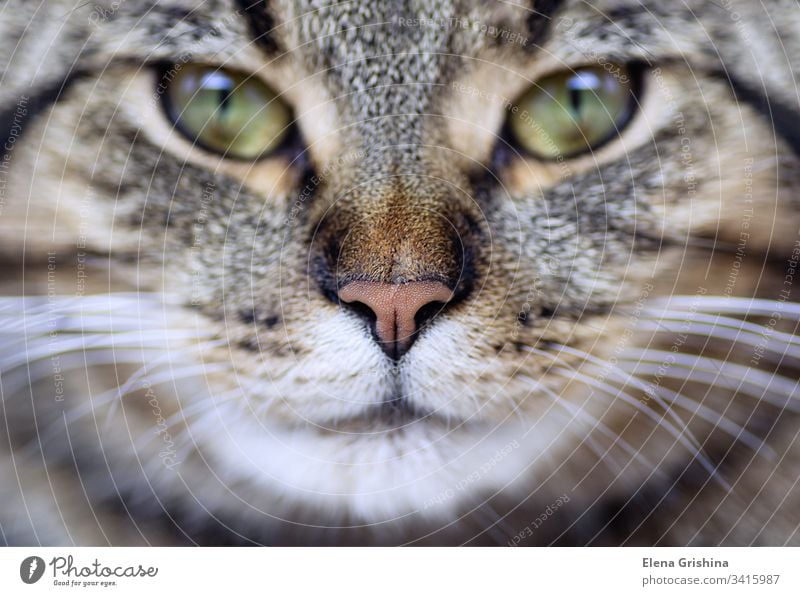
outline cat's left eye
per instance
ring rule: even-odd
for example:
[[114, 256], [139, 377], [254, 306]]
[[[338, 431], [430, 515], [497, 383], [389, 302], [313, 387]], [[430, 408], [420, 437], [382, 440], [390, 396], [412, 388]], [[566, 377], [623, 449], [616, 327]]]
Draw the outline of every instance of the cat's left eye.
[[286, 136], [291, 123], [291, 112], [287, 105], [265, 84], [253, 75], [211, 66], [190, 63], [181, 66], [177, 72], [173, 72], [164, 94], [164, 101], [167, 113], [178, 129], [203, 148], [234, 158], [252, 160], [264, 156], [279, 147]]
[[509, 120], [509, 126], [511, 133], [519, 145], [534, 156], [546, 160], [575, 156], [596, 149], [619, 133], [630, 121], [636, 105], [637, 87], [637, 78], [631, 68], [620, 65], [589, 66], [554, 74], [540, 80], [521, 96]]

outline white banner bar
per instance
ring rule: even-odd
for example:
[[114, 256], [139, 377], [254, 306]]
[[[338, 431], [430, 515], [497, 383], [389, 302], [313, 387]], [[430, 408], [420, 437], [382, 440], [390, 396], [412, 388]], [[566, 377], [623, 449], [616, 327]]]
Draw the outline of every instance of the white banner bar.
[[148, 594], [215, 594], [225, 596], [258, 590], [258, 594], [336, 594], [381, 596], [523, 594], [612, 594], [734, 594], [800, 595], [800, 548], [660, 548], [590, 549], [474, 548], [464, 549], [418, 548], [4, 548], [0, 555], [0, 594]]

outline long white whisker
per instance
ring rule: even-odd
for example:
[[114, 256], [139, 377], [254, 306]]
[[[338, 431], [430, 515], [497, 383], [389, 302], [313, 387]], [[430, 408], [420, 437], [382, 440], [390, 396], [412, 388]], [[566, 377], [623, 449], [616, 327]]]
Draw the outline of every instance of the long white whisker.
[[660, 311], [647, 311], [643, 313], [642, 320], [655, 319], [662, 322], [666, 319], [688, 323], [707, 323], [714, 326], [739, 331], [747, 331], [763, 338], [769, 332], [769, 338], [787, 344], [800, 346], [800, 337], [792, 334], [783, 332], [743, 320], [717, 315], [704, 314], [697, 312], [668, 310]]
[[13, 356], [0, 360], [0, 371], [7, 371], [19, 366], [67, 352], [76, 351], [85, 351], [106, 349], [111, 350], [119, 348], [138, 348], [145, 350], [165, 351], [164, 342], [170, 340], [185, 340], [198, 339], [197, 333], [192, 331], [176, 330], [159, 330], [154, 332], [125, 332], [118, 334], [71, 335], [64, 338], [57, 338], [53, 340], [35, 343], [32, 349], [17, 351]]
[[[124, 392], [118, 387], [81, 401], [67, 413], [65, 411], [63, 419], [59, 418], [47, 428], [40, 431], [35, 439], [20, 448], [19, 452], [22, 458], [32, 454], [26, 452], [38, 453], [39, 445], [43, 447], [51, 442], [65, 423], [69, 426], [90, 415], [95, 416], [100, 409], [111, 404], [111, 408], [115, 408], [125, 395], [142, 388], [130, 384]], [[152, 387], [184, 379], [197, 378], [198, 369], [202, 369], [197, 364], [175, 369], [153, 380], [143, 379], [143, 383], [149, 382]], [[224, 363], [214, 365], [221, 370], [226, 370], [230, 367]], [[109, 418], [107, 414], [106, 419], [107, 425]]]
[[[706, 470], [726, 491], [730, 491], [731, 487], [724, 479], [720, 478], [718, 470], [703, 452], [702, 447], [694, 444], [696, 440], [685, 425], [679, 428], [669, 422], [646, 405], [614, 387], [598, 381], [574, 370], [558, 368], [552, 370], [568, 378], [576, 377], [592, 387], [598, 388], [604, 393], [613, 398], [619, 398], [655, 422], [658, 427], [666, 429], [679, 443], [691, 453]], [[694, 441], [688, 439], [693, 437]]]
[[702, 323], [684, 323], [657, 321], [640, 321], [636, 328], [651, 331], [662, 331], [675, 334], [682, 333], [754, 347], [760, 346], [781, 358], [788, 357], [800, 360], [800, 343], [793, 345], [764, 334], [760, 334]]
[[702, 312], [737, 314], [749, 316], [771, 316], [777, 311], [782, 314], [789, 314], [800, 317], [800, 303], [787, 302], [765, 299], [718, 296], [675, 295], [655, 301], [654, 306], [661, 305], [670, 310], [683, 306]]
[[[601, 433], [617, 442], [630, 456], [638, 459], [644, 463], [647, 467], [653, 468], [652, 464], [636, 449], [617, 433], [613, 431], [604, 423], [597, 419], [581, 408], [570, 404], [570, 407], [577, 408], [577, 410], [584, 419], [588, 417], [588, 422], [600, 430]], [[557, 403], [561, 404], [564, 400], [562, 399], [544, 384], [538, 384], [540, 389], [547, 395]], [[533, 348], [529, 348], [536, 353], [550, 358], [558, 362], [558, 355]], [[594, 390], [593, 384], [587, 384], [583, 381], [582, 384], [586, 385], [590, 390]], [[576, 370], [572, 366], [566, 363], [559, 364], [567, 366], [571, 369]], [[603, 414], [605, 415], [611, 407], [611, 403]], [[619, 392], [623, 392], [620, 388]]]
[[[608, 369], [610, 373], [620, 377], [624, 380], [631, 383], [646, 393], [648, 390], [648, 386], [636, 377], [606, 361], [605, 361], [586, 352], [570, 346], [554, 343], [552, 345], [562, 351], [579, 357], [590, 363], [599, 367], [603, 370]], [[673, 421], [680, 428], [685, 428], [687, 423], [665, 402], [659, 397], [653, 396], [655, 401]], [[690, 433], [688, 433], [688, 438], [694, 445], [697, 450], [701, 448], [699, 441]], [[638, 401], [626, 393], [625, 395], [629, 400]]]
[[[57, 370], [61, 372], [73, 371], [87, 368], [87, 365], [91, 367], [118, 364], [124, 365], [131, 364], [141, 364], [142, 356], [139, 350], [126, 349], [115, 351], [98, 351], [89, 353], [73, 352], [58, 355]], [[48, 378], [52, 378], [56, 371], [56, 364], [41, 360], [28, 367], [18, 367], [10, 371], [1, 371], [3, 389], [6, 394], [12, 396], [20, 396], [20, 392], [31, 386]]]
[[[204, 350], [228, 344], [227, 340], [221, 339], [219, 340], [214, 340], [170, 350], [158, 357], [149, 361], [131, 375], [126, 382], [119, 387], [118, 392], [120, 398], [132, 390], [132, 388], [143, 378], [149, 379], [150, 384], [154, 384], [153, 380], [148, 377], [148, 369], [153, 371], [164, 364], [170, 364], [179, 358], [184, 359], [191, 353], [199, 353]], [[197, 364], [203, 373], [214, 372], [219, 369], [211, 370], [202, 364]], [[109, 411], [107, 420], [111, 418], [116, 410], [116, 402]], [[229, 370], [233, 367], [231, 363], [226, 364], [228, 365], [215, 364], [216, 367], [225, 366], [225, 370]]]
[[[718, 422], [721, 428], [736, 438], [741, 438], [744, 443], [755, 450], [763, 444], [755, 435], [704, 405], [688, 398], [682, 394], [649, 384], [644, 380], [638, 378], [633, 374], [606, 361], [601, 360], [575, 348], [568, 348], [571, 353], [588, 356], [589, 368], [594, 371], [602, 373], [607, 370], [618, 376], [622, 376], [625, 381], [633, 381], [635, 385], [651, 397], [654, 391], [658, 394], [659, 400], [655, 400], [663, 407], [665, 403], [675, 403], [712, 423]], [[697, 447], [701, 448], [700, 444], [695, 438], [694, 442]], [[680, 426], [684, 427], [686, 423], [681, 420]], [[561, 347], [559, 343], [554, 345]], [[771, 451], [767, 447], [767, 452]], [[770, 454], [765, 452], [765, 456]]]
[[680, 393], [675, 392], [664, 387], [654, 386], [651, 390], [658, 392], [667, 400], [691, 412], [706, 421], [713, 424], [761, 456], [773, 461], [777, 457], [777, 453], [773, 450], [761, 439], [742, 426], [729, 419], [725, 416], [700, 402], [691, 399]]
[[[785, 377], [738, 364], [705, 357], [652, 349], [644, 349], [619, 358], [620, 366], [640, 368], [647, 374], [700, 382], [710, 385], [736, 390], [776, 406], [794, 412], [800, 412], [800, 403], [795, 403], [799, 392], [800, 380], [792, 381]], [[771, 397], [769, 393], [781, 395], [786, 398], [782, 403]], [[760, 389], [759, 392], [749, 387]]]

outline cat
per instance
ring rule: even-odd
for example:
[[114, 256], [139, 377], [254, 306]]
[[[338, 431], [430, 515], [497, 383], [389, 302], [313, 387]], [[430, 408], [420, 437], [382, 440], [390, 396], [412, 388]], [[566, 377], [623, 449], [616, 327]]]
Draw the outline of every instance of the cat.
[[2, 160], [0, 164], [0, 396], [0, 541], [12, 545], [739, 545], [800, 545], [800, 333], [800, 116], [796, 80], [800, 70], [800, 11], [796, 2], [597, 0], [323, 2], [308, 0], [121, 0], [96, 2], [7, 0], [0, 5]]

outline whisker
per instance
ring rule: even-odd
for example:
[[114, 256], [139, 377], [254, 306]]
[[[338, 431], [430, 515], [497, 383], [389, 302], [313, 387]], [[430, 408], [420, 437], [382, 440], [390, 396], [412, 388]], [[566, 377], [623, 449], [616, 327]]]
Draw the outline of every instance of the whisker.
[[684, 306], [702, 312], [736, 314], [751, 316], [771, 316], [777, 311], [782, 314], [789, 314], [800, 317], [800, 303], [756, 298], [744, 298], [729, 296], [675, 295], [653, 301], [654, 306], [662, 305], [666, 309], [676, 311], [676, 307]]
[[[643, 379], [639, 379], [633, 374], [613, 365], [574, 348], [567, 348], [577, 355], [583, 354], [588, 356], [589, 368], [594, 371], [602, 373], [606, 370], [615, 373], [621, 373], [626, 381], [634, 381], [635, 385], [644, 391], [648, 396], [652, 396], [653, 391], [659, 394], [659, 400], [655, 400], [664, 408], [664, 404], [675, 403], [712, 423], [718, 422], [720, 427], [737, 439], [741, 438], [743, 442], [753, 450], [758, 450], [764, 443], [763, 441], [742, 427], [731, 421], [722, 414], [716, 412], [704, 405], [688, 398], [682, 394], [649, 384]], [[693, 442], [698, 448], [702, 448], [699, 442], [695, 438]], [[679, 418], [681, 428], [687, 424]], [[768, 449], [765, 457], [775, 453]], [[561, 347], [560, 343], [555, 345]], [[693, 411], [691, 406], [695, 406]]]
[[[577, 408], [577, 412], [583, 419], [588, 418], [588, 422], [595, 428], [599, 429], [602, 434], [618, 443], [628, 455], [639, 460], [649, 468], [653, 468], [652, 464], [636, 449], [604, 423], [581, 408]], [[570, 408], [576, 408], [578, 407], [562, 399], [553, 391], [544, 385], [539, 384], [542, 391], [555, 402], [567, 409], [570, 414]], [[557, 361], [557, 355], [532, 348], [532, 351], [551, 358]], [[603, 414], [607, 413], [611, 407], [610, 403]], [[586, 386], [593, 391], [593, 383]], [[569, 368], [574, 368], [565, 363]], [[525, 374], [524, 377], [528, 378]]]
[[[222, 396], [213, 397], [209, 395], [188, 406], [183, 406], [175, 413], [164, 420], [164, 428], [169, 431], [175, 428], [179, 423], [183, 422], [187, 423], [187, 428], [191, 428], [190, 422], [194, 419], [204, 414], [208, 411], [216, 408], [222, 405], [228, 406], [233, 402], [237, 402], [239, 395], [235, 392], [231, 391]], [[160, 433], [152, 433], [141, 438], [134, 444], [134, 448], [138, 451], [140, 451], [158, 437]], [[173, 439], [177, 438], [178, 434], [173, 434]]]
[[743, 320], [717, 315], [702, 314], [697, 312], [664, 310], [666, 311], [644, 311], [642, 319], [646, 321], [647, 317], [660, 320], [668, 319], [690, 323], [707, 323], [714, 326], [750, 332], [763, 337], [768, 330], [771, 338], [775, 338], [787, 344], [800, 346], [800, 337], [792, 334], [783, 332]]
[[748, 330], [719, 326], [712, 324], [699, 323], [688, 321], [679, 322], [651, 321], [642, 320], [638, 323], [637, 328], [648, 331], [662, 331], [668, 333], [694, 335], [716, 340], [753, 347], [760, 347], [780, 357], [781, 361], [785, 357], [800, 360], [800, 341], [786, 341], [773, 332], [769, 332], [764, 326], [761, 333], [756, 333]]
[[[27, 367], [18, 367], [9, 371], [0, 371], [0, 384], [7, 395], [12, 396], [20, 396], [20, 392], [48, 378], [52, 378], [56, 371], [55, 365], [51, 362], [39, 361]], [[99, 351], [91, 353], [91, 361], [88, 365], [92, 367], [119, 364], [141, 364], [142, 359], [140, 350], [127, 350], [109, 351]], [[87, 368], [86, 354], [77, 351], [58, 355], [59, 360], [57, 366], [59, 372], [74, 371]]]
[[634, 399], [612, 386], [602, 383], [598, 383], [590, 377], [565, 369], [555, 369], [554, 372], [559, 372], [567, 376], [575, 375], [581, 378], [594, 387], [599, 387], [605, 393], [611, 397], [618, 397], [655, 422], [657, 426], [666, 430], [684, 447], [689, 451], [706, 470], [726, 491], [730, 491], [731, 487], [724, 479], [720, 478], [717, 468], [702, 451], [702, 446], [695, 445], [696, 440], [686, 426], [679, 428], [668, 422], [664, 416], [660, 416], [654, 411], [638, 400]]
[[[648, 389], [647, 385], [634, 376], [610, 363], [577, 348], [556, 343], [550, 345], [552, 345], [562, 351], [579, 357], [590, 363], [600, 367], [603, 369], [608, 369], [610, 373], [620, 377], [624, 380], [631, 383], [638, 388], [646, 393]], [[659, 405], [678, 427], [684, 428], [686, 425], [685, 421], [665, 402], [659, 397], [654, 397], [654, 401]], [[694, 444], [696, 449], [701, 449], [699, 441], [689, 432], [688, 439]], [[627, 400], [640, 401], [625, 393]]]
[[15, 352], [12, 356], [0, 360], [0, 371], [7, 371], [34, 361], [46, 359], [63, 353], [76, 351], [111, 350], [122, 348], [138, 348], [142, 350], [165, 351], [164, 342], [171, 340], [185, 340], [198, 339], [197, 333], [191, 331], [175, 330], [160, 330], [156, 332], [141, 333], [137, 332], [125, 332], [118, 334], [110, 334], [70, 336], [49, 341], [35, 342], [32, 348]]
[[[137, 382], [144, 377], [145, 381], [153, 384], [152, 378], [148, 376], [147, 368], [155, 369], [165, 364], [171, 364], [178, 356], [182, 359], [187, 357], [190, 352], [201, 352], [207, 349], [224, 345], [228, 343], [227, 340], [215, 340], [171, 350], [152, 360], [150, 360], [141, 368], [133, 373], [124, 384], [118, 388], [118, 392], [120, 398], [130, 392]], [[233, 368], [232, 363], [209, 365], [204, 365], [204, 363], [194, 365], [199, 367], [201, 373], [215, 372], [220, 369], [210, 371], [209, 366], [224, 367], [225, 371]], [[116, 403], [109, 411], [108, 418], [112, 417], [115, 412]]]
[[652, 390], [661, 393], [664, 398], [689, 411], [724, 431], [737, 441], [742, 443], [761, 456], [771, 461], [777, 458], [777, 453], [765, 443], [765, 439], [761, 439], [745, 428], [718, 412], [700, 402], [693, 400], [682, 394], [663, 387], [653, 386]]
[[[770, 404], [796, 413], [800, 411], [800, 404], [795, 403], [800, 385], [800, 380], [792, 381], [786, 377], [738, 364], [700, 356], [650, 349], [643, 349], [619, 358], [619, 363], [628, 367], [643, 367], [646, 374], [698, 382], [713, 386], [718, 386], [744, 393]], [[783, 402], [777, 401], [770, 394], [776, 393], [786, 398]], [[761, 389], [760, 393], [744, 387], [751, 386]]]

